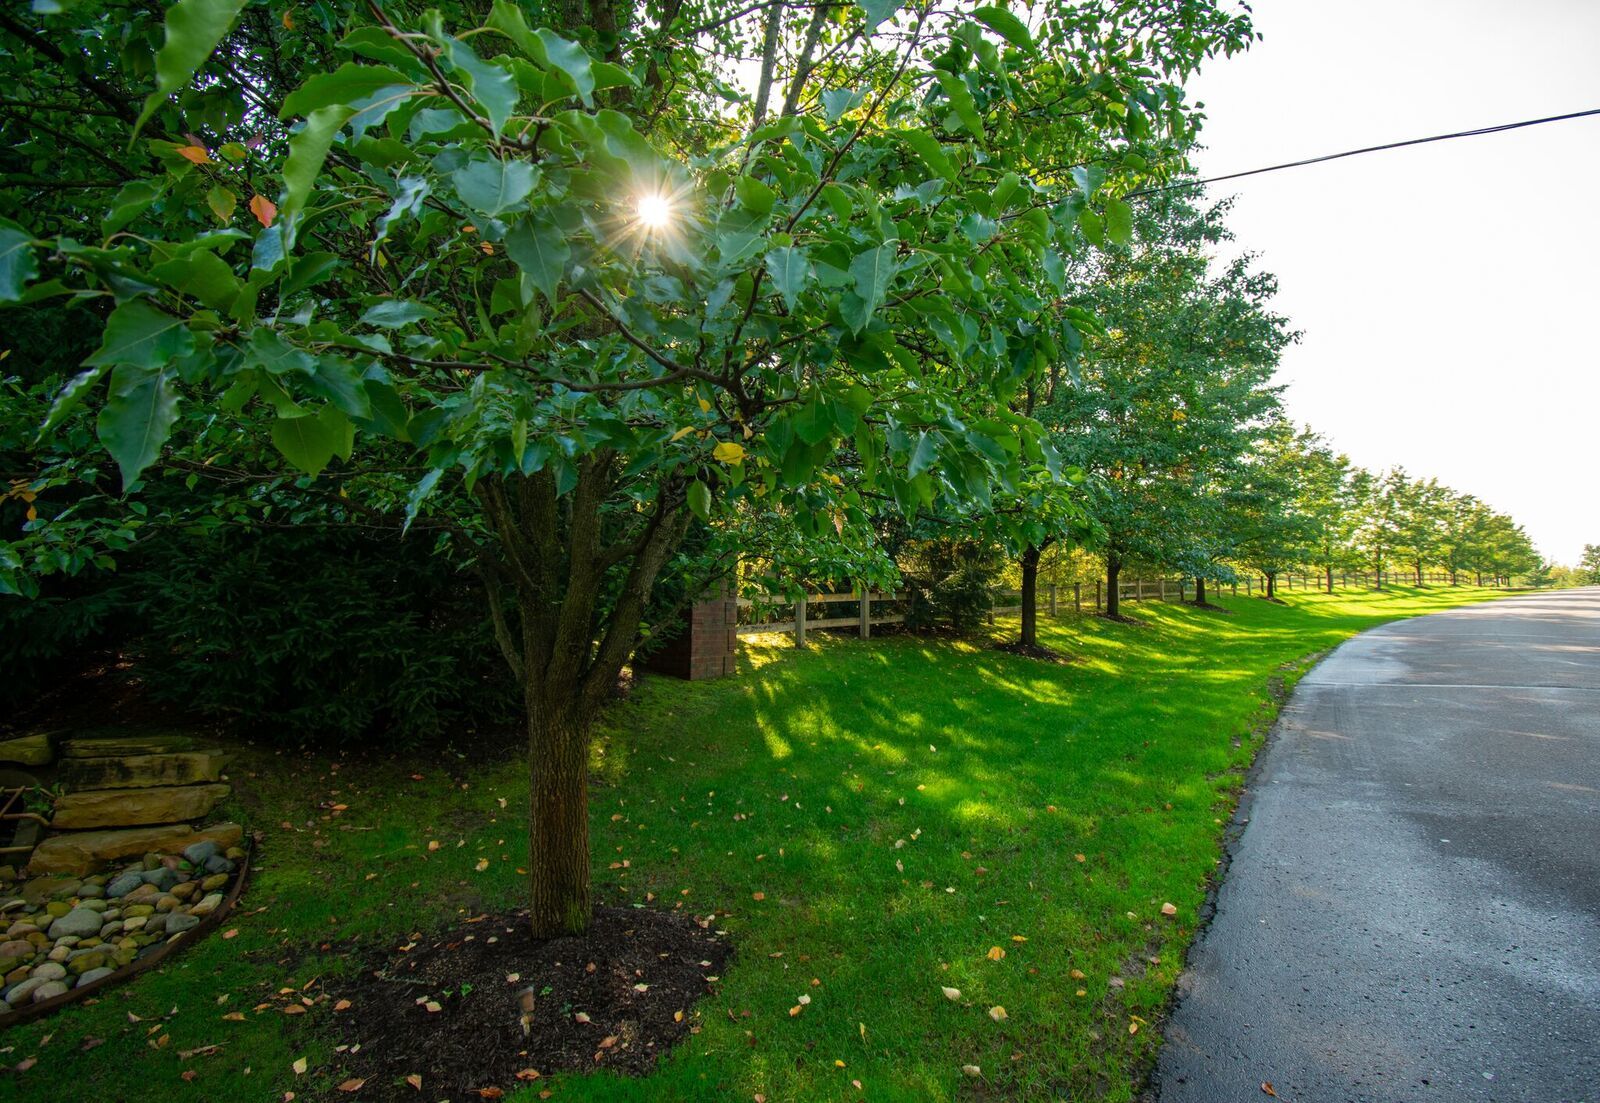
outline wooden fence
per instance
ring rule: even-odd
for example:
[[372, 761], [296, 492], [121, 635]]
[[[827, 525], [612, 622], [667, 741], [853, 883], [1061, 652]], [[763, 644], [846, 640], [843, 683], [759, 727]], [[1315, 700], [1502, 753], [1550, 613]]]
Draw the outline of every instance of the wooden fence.
[[[869, 638], [873, 627], [904, 623], [903, 598], [891, 593], [867, 592], [805, 594], [797, 600], [773, 594], [739, 599], [738, 635], [790, 634], [796, 647], [804, 646], [808, 630], [851, 629], [862, 638]], [[1105, 581], [1099, 578], [1092, 582], [1039, 585], [1037, 597], [1040, 612], [1055, 618], [1070, 608], [1075, 613], [1104, 609]], [[1121, 602], [1190, 600], [1195, 589], [1191, 578], [1137, 578], [1118, 582]], [[1415, 585], [1415, 572], [1335, 572], [1332, 579], [1334, 589], [1371, 588], [1376, 578], [1384, 585]], [[1250, 573], [1231, 583], [1210, 583], [1209, 592], [1253, 596], [1267, 592], [1267, 578]], [[1329, 582], [1326, 573], [1282, 574], [1275, 578], [1276, 590], [1326, 590]], [[991, 624], [996, 615], [1021, 615], [1021, 591], [994, 591], [989, 617]], [[1450, 574], [1442, 572], [1423, 572], [1424, 583], [1454, 584]]]

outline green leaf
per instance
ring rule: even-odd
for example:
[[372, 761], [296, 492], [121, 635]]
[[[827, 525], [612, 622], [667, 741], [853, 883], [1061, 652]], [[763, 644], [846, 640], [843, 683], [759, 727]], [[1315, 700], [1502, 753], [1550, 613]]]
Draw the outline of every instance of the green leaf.
[[456, 191], [461, 200], [476, 211], [494, 217], [521, 206], [534, 187], [537, 171], [531, 163], [521, 160], [503, 161], [493, 157], [477, 157], [452, 174]]
[[704, 521], [709, 519], [711, 499], [710, 491], [704, 483], [698, 480], [690, 484], [687, 496], [689, 506], [694, 515]]
[[186, 86], [197, 70], [209, 57], [233, 24], [244, 4], [244, 0], [179, 0], [167, 12], [164, 25], [165, 40], [155, 59], [157, 90], [148, 97], [134, 127], [135, 138], [149, 118], [172, 93]]
[[896, 243], [890, 242], [861, 252], [853, 258], [848, 270], [854, 282], [854, 289], [864, 305], [864, 312], [859, 325], [852, 326], [859, 332], [882, 303], [898, 267]]
[[[500, 134], [516, 105], [519, 94], [513, 75], [506, 67], [480, 58], [464, 43], [457, 39], [443, 35], [437, 40], [441, 48], [441, 56], [452, 70], [461, 77], [474, 98], [483, 109], [490, 127], [496, 137]], [[433, 13], [433, 18], [437, 21], [437, 13]]]
[[957, 178], [955, 168], [945, 155], [939, 143], [932, 135], [921, 129], [907, 128], [895, 132], [932, 174], [953, 183]]
[[940, 70], [936, 72], [937, 80], [949, 99], [953, 111], [966, 129], [977, 138], [983, 138], [983, 125], [973, 97], [966, 83], [960, 76]]
[[285, 99], [279, 117], [285, 119], [308, 115], [321, 108], [336, 105], [351, 105], [387, 87], [412, 84], [412, 80], [397, 70], [385, 66], [365, 65], [347, 62], [336, 71], [313, 76]]
[[507, 253], [532, 281], [552, 305], [556, 302], [557, 289], [570, 256], [570, 247], [559, 227], [546, 218], [524, 218], [506, 235], [505, 244]]
[[362, 323], [385, 328], [396, 329], [436, 316], [437, 311], [433, 308], [417, 302], [402, 300], [386, 300], [376, 304], [365, 311], [360, 319]]
[[284, 167], [285, 197], [279, 208], [279, 218], [287, 221], [304, 207], [337, 133], [354, 110], [347, 105], [331, 105], [312, 111], [301, 129], [289, 138], [289, 154]]
[[864, 13], [866, 18], [866, 29], [869, 34], [895, 13], [901, 6], [898, 0], [858, 0], [858, 5]]
[[113, 199], [110, 208], [102, 219], [102, 233], [106, 235], [113, 234], [127, 225], [150, 207], [167, 189], [171, 182], [171, 176], [153, 180], [134, 180], [124, 185]]
[[79, 373], [66, 383], [53, 401], [50, 409], [39, 430], [38, 439], [42, 438], [59, 424], [79, 405], [86, 394], [109, 371], [108, 367], [102, 365], [89, 368]]
[[33, 253], [31, 237], [19, 227], [5, 219], [0, 219], [0, 302], [21, 301], [24, 285], [38, 275], [37, 263]]
[[109, 399], [97, 419], [97, 437], [120, 466], [125, 491], [138, 478], [141, 472], [156, 460], [177, 418], [178, 398], [169, 373], [159, 368], [123, 362], [112, 371]]
[[155, 309], [142, 300], [135, 299], [122, 304], [110, 316], [105, 327], [100, 348], [83, 362], [89, 366], [110, 366], [127, 365], [153, 369], [164, 368], [172, 361], [189, 353], [193, 348], [193, 336], [180, 319]]
[[769, 251], [765, 258], [765, 266], [776, 290], [780, 293], [787, 308], [792, 312], [812, 273], [812, 266], [801, 249], [791, 246], [783, 246]]
[[426, 473], [413, 488], [408, 496], [402, 534], [409, 530], [410, 524], [414, 521], [422, 502], [434, 489], [444, 472], [440, 469], [435, 469]]
[[908, 477], [914, 478], [933, 467], [938, 458], [937, 442], [933, 434], [924, 431], [919, 439], [908, 466]]
[[758, 216], [766, 216], [772, 209], [776, 199], [776, 193], [764, 183], [750, 176], [742, 176], [735, 181], [735, 190], [741, 206]]
[[276, 419], [271, 426], [271, 442], [292, 465], [314, 477], [324, 469], [336, 454], [348, 457], [353, 447], [353, 427], [343, 412], [333, 405], [325, 405], [316, 415]]
[[982, 6], [973, 10], [971, 15], [1008, 42], [1018, 48], [1030, 51], [1034, 50], [1034, 42], [1031, 34], [1025, 24], [1008, 10], [994, 6]]
[[577, 44], [562, 37], [547, 29], [540, 28], [534, 36], [543, 52], [530, 55], [543, 67], [560, 72], [577, 93], [585, 106], [592, 106], [592, 95], [595, 85], [590, 56]]
[[1133, 214], [1130, 204], [1120, 199], [1107, 199], [1105, 207], [1105, 228], [1107, 237], [1116, 244], [1127, 245], [1132, 244], [1133, 228]]
[[179, 292], [193, 297], [206, 306], [222, 313], [228, 312], [242, 289], [242, 284], [227, 264], [210, 251], [202, 249], [152, 268], [151, 274]]
[[1103, 223], [1099, 215], [1091, 209], [1085, 208], [1079, 212], [1078, 221], [1080, 227], [1089, 241], [1097, 246], [1102, 246], [1105, 240]]

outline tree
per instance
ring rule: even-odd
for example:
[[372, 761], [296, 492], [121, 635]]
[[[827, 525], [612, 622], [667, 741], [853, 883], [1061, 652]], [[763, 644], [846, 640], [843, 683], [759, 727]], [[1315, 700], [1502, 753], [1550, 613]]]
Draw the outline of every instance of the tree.
[[1302, 465], [1296, 504], [1308, 527], [1306, 557], [1308, 562], [1322, 568], [1327, 592], [1333, 592], [1335, 570], [1358, 564], [1357, 532], [1372, 489], [1373, 478], [1369, 472], [1352, 464], [1347, 456], [1334, 453], [1325, 440], [1308, 427], [1300, 432], [1297, 443]]
[[1358, 542], [1365, 552], [1374, 574], [1374, 588], [1382, 590], [1384, 570], [1390, 557], [1402, 543], [1409, 491], [1411, 480], [1403, 467], [1396, 466], [1388, 471], [1375, 483], [1357, 530]]
[[1583, 585], [1600, 585], [1600, 544], [1586, 544], [1583, 549], [1578, 568], [1579, 576]]
[[1298, 435], [1291, 423], [1283, 419], [1274, 424], [1241, 466], [1241, 472], [1229, 494], [1228, 524], [1234, 535], [1232, 557], [1258, 571], [1268, 580], [1264, 598], [1275, 598], [1276, 575], [1310, 557], [1318, 531], [1316, 520], [1302, 507], [1307, 498], [1306, 482], [1316, 468], [1307, 458], [1307, 436]]
[[1276, 287], [1272, 276], [1252, 270], [1248, 256], [1212, 271], [1206, 247], [1226, 239], [1225, 204], [1201, 210], [1184, 199], [1166, 196], [1142, 210], [1138, 246], [1097, 256], [1077, 305], [1099, 323], [1087, 331], [1075, 375], [1060, 373], [1037, 412], [1067, 462], [1088, 472], [1082, 501], [1100, 537], [1107, 577], [1106, 616], [1119, 616], [1119, 577], [1124, 565], [1132, 561], [1185, 568], [1214, 558], [1203, 549], [1216, 533], [1216, 489], [1277, 409], [1277, 391], [1268, 384], [1281, 349], [1296, 337], [1266, 305]]
[[[1042, 9], [1033, 29], [1003, 8], [771, 5], [753, 27], [741, 5], [567, 0], [534, 19], [508, 0], [417, 14], [400, 7], [180, 0], [164, 14], [110, 2], [0, 18], [7, 86], [26, 90], [29, 126], [49, 117], [63, 136], [3, 162], [13, 198], [0, 225], [0, 302], [84, 301], [105, 321], [101, 344], [55, 398], [32, 484], [48, 488], [78, 477], [94, 501], [50, 498], [0, 561], [13, 590], [53, 566], [42, 547], [61, 526], [88, 524], [84, 546], [108, 548], [131, 514], [147, 525], [186, 524], [220, 497], [178, 493], [225, 473], [218, 521], [246, 515], [433, 530], [481, 576], [501, 652], [523, 688], [530, 764], [530, 912], [537, 935], [584, 931], [590, 916], [587, 789], [590, 724], [641, 636], [665, 575], [700, 581], [725, 568], [727, 546], [688, 537], [757, 510], [812, 532], [867, 525], [876, 503], [962, 513], [1057, 466], [1038, 424], [1009, 408], [1023, 383], [1061, 355], [1065, 257], [1130, 235], [1129, 183], [1161, 175], [1195, 127], [1178, 85], [1202, 59], [1248, 42], [1249, 20], [1197, 2], [1176, 17], [1161, 0]], [[79, 438], [91, 412], [121, 487], [82, 450], [47, 443]], [[730, 85], [736, 59], [752, 49], [762, 62], [753, 96]], [[59, 179], [37, 153], [76, 151]], [[141, 499], [158, 483], [163, 513], [153, 517]]]

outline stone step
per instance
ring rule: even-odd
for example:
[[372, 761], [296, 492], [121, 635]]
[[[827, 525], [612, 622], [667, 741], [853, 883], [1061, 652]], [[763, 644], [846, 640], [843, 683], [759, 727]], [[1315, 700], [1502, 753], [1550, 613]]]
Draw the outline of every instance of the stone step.
[[201, 749], [201, 740], [193, 735], [172, 733], [168, 734], [124, 734], [103, 736], [81, 735], [60, 741], [60, 749], [64, 758], [76, 758], [118, 757], [172, 753]]
[[230, 785], [218, 783], [192, 785], [72, 791], [55, 801], [52, 829], [69, 830], [172, 823], [195, 820], [207, 815], [230, 791]]
[[52, 733], [37, 733], [30, 735], [0, 740], [0, 762], [37, 766], [49, 764], [54, 757]]
[[157, 827], [141, 827], [119, 830], [67, 832], [49, 836], [34, 849], [27, 871], [30, 876], [52, 874], [87, 875], [100, 869], [105, 863], [150, 852], [175, 853], [197, 842], [210, 840], [222, 847], [240, 846], [243, 836], [242, 828], [236, 823], [224, 823], [197, 830], [183, 824]]
[[214, 750], [181, 752], [114, 757], [72, 758], [62, 762], [61, 780], [70, 791], [89, 789], [140, 788], [189, 785], [193, 783], [219, 781], [227, 756]]

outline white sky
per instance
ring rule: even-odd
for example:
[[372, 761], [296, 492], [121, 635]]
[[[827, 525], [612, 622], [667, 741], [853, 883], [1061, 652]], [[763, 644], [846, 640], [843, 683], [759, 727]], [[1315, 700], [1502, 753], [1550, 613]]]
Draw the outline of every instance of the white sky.
[[[1571, 564], [1586, 543], [1600, 540], [1600, 116], [1499, 134], [1380, 153], [1215, 185], [1212, 194], [1238, 196], [1231, 223], [1240, 243], [1281, 279], [1277, 306], [1305, 336], [1285, 354], [1280, 376], [1290, 416], [1313, 425], [1357, 462], [1373, 469], [1397, 463], [1482, 498], [1522, 522], [1544, 556]], [[1214, 63], [1190, 87], [1209, 115], [1198, 167], [1209, 176], [1369, 145], [1600, 106], [1600, 0], [1255, 0], [1255, 24], [1265, 37], [1245, 55]]]

